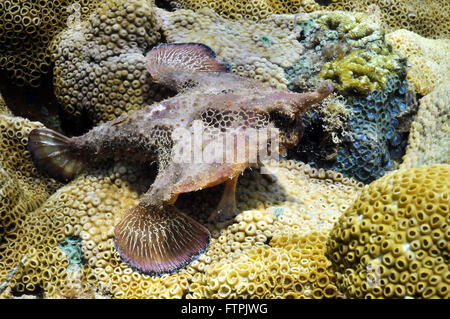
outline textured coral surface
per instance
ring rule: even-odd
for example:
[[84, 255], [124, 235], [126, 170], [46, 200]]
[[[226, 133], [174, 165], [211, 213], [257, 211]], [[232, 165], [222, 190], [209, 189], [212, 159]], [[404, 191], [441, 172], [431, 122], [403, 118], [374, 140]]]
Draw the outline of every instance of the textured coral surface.
[[152, 83], [150, 76], [145, 68], [145, 58], [144, 53], [159, 41], [160, 37], [152, 6], [145, 0], [120, 1], [112, 0], [101, 4], [85, 21], [72, 25], [54, 39], [52, 46], [52, 56], [55, 62], [54, 77], [55, 95], [69, 118], [79, 119], [82, 113], [94, 124], [110, 120], [125, 112], [140, 108], [164, 97], [164, 90]]
[[431, 166], [421, 166], [416, 168], [396, 170], [365, 187], [359, 197], [334, 226], [327, 244], [327, 255], [332, 261], [336, 273], [338, 285], [348, 297], [367, 298], [409, 298], [450, 298], [450, 270], [449, 266], [450, 252], [449, 246], [450, 234], [449, 228], [450, 165], [439, 164]]
[[420, 104], [418, 112], [411, 126], [411, 130], [409, 136], [408, 145], [400, 168], [408, 168], [423, 165], [428, 165], [441, 163], [444, 164], [450, 164], [450, 82], [448, 81], [441, 84], [429, 94], [420, 100]]
[[426, 95], [441, 83], [450, 81], [450, 40], [446, 39], [440, 39], [436, 40], [424, 38], [417, 34], [406, 30], [400, 30], [390, 33], [386, 37], [387, 41], [391, 44], [396, 52], [401, 55], [407, 57], [410, 65], [407, 76], [408, 81], [414, 84], [416, 91], [422, 95]]
[[97, 5], [101, 0], [83, 0], [79, 1], [67, 0], [38, 1], [32, 0], [5, 0], [0, 3], [0, 69], [6, 70], [9, 77], [20, 85], [40, 86], [41, 74], [47, 74], [51, 69], [51, 61], [49, 45], [55, 35], [73, 21], [85, 18]]
[[[15, 274], [4, 296], [28, 294], [40, 292], [42, 297], [66, 297], [105, 296], [135, 298], [148, 298], [251, 297], [335, 297], [339, 295], [329, 261], [323, 254], [328, 232], [341, 213], [349, 207], [363, 185], [332, 171], [315, 170], [299, 162], [283, 161], [280, 166], [269, 165], [272, 175], [261, 175], [255, 171], [241, 178], [237, 194], [240, 213], [234, 220], [227, 223], [209, 225], [213, 238], [208, 252], [185, 269], [171, 275], [152, 277], [134, 271], [121, 261], [114, 247], [113, 238], [113, 229], [124, 210], [136, 204], [139, 196], [151, 181], [150, 174], [119, 164], [91, 171], [58, 190], [38, 210], [31, 209], [16, 216], [15, 240], [10, 240], [7, 245], [2, 244], [1, 281], [24, 257], [28, 258]], [[211, 208], [216, 204], [218, 191], [210, 188], [209, 193], [190, 194], [179, 200], [179, 207], [204, 223]]]
[[294, 14], [304, 12], [311, 12], [321, 10], [332, 10], [357, 11], [371, 14], [381, 24], [387, 29], [390, 30], [405, 28], [430, 38], [449, 38], [449, 32], [448, 26], [450, 22], [448, 13], [450, 9], [449, 2], [445, 0], [428, 1], [418, 0], [398, 0], [394, 1], [388, 0], [359, 0], [355, 1], [349, 0], [329, 0], [325, 1], [311, 0], [258, 0], [248, 1], [222, 0], [218, 1], [214, 0], [164, 0], [175, 8], [183, 8], [197, 10], [207, 7], [213, 9], [221, 15], [227, 18], [232, 19], [259, 20], [265, 18], [274, 13], [283, 14]]

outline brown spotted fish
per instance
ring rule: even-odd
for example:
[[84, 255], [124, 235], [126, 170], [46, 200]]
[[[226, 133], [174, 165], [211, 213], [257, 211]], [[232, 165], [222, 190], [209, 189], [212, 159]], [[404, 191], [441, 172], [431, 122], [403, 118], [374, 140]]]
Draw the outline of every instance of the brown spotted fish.
[[[136, 161], [142, 164], [158, 163], [158, 173], [155, 180], [138, 205], [126, 211], [115, 228], [115, 244], [121, 258], [131, 266], [144, 273], [155, 275], [173, 272], [188, 265], [207, 249], [210, 241], [210, 233], [205, 227], [176, 208], [174, 204], [179, 194], [195, 191], [225, 183], [225, 190], [218, 207], [211, 215], [210, 221], [233, 217], [236, 213], [235, 192], [237, 178], [251, 163], [248, 156], [224, 160], [223, 153], [236, 150], [236, 144], [230, 143], [224, 146], [224, 137], [229, 136], [236, 138], [243, 137], [249, 146], [246, 154], [266, 146], [272, 142], [267, 137], [252, 144], [246, 130], [251, 129], [279, 128], [280, 149], [291, 147], [297, 143], [302, 133], [301, 113], [309, 106], [320, 101], [333, 91], [333, 86], [326, 82], [316, 92], [296, 93], [283, 89], [276, 89], [256, 81], [229, 73], [227, 65], [216, 61], [214, 52], [205, 45], [193, 43], [180, 44], [163, 44], [150, 51], [147, 57], [147, 67], [154, 81], [178, 91], [178, 95], [130, 113], [98, 126], [81, 136], [70, 138], [46, 128], [34, 129], [29, 136], [29, 149], [36, 166], [55, 178], [65, 181], [72, 179], [86, 167], [109, 158]], [[198, 128], [203, 128], [206, 133], [202, 137], [200, 146], [192, 146]], [[195, 161], [196, 151], [220, 150], [203, 154], [201, 160]], [[179, 157], [184, 152], [189, 156]]]

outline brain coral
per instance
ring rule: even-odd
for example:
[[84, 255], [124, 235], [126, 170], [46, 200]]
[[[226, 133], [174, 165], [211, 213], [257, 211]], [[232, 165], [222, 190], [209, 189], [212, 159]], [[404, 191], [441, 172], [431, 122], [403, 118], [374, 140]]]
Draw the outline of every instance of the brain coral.
[[367, 298], [450, 298], [450, 251], [449, 247], [450, 233], [449, 195], [450, 191], [450, 165], [437, 164], [432, 166], [421, 166], [416, 168], [396, 170], [365, 187], [356, 201], [340, 218], [331, 232], [327, 245], [327, 255], [333, 263], [339, 287], [348, 297]]
[[78, 0], [74, 6], [75, 1], [69, 0], [36, 1], [32, 0], [6, 0], [0, 2], [0, 69], [6, 70], [9, 76], [19, 85], [24, 85], [39, 86], [41, 75], [49, 72], [51, 63], [49, 48], [49, 44], [55, 35], [65, 27], [70, 14], [72, 19], [76, 18], [83, 19], [89, 12], [95, 8], [99, 0]]
[[151, 82], [151, 78], [145, 67], [145, 58], [144, 53], [160, 40], [160, 36], [152, 5], [144, 0], [110, 0], [102, 4], [84, 21], [68, 28], [56, 37], [52, 45], [53, 59], [55, 60], [54, 77], [55, 95], [69, 117], [76, 120], [84, 113], [94, 124], [110, 120], [125, 112], [142, 107], [166, 96], [163, 89]]
[[[152, 277], [134, 271], [121, 261], [114, 247], [113, 238], [113, 229], [124, 210], [136, 204], [141, 193], [145, 191], [151, 180], [151, 174], [119, 163], [112, 166], [108, 164], [100, 169], [91, 171], [58, 190], [40, 208], [20, 216], [20, 225], [15, 238], [6, 245], [1, 244], [0, 283], [19, 264], [19, 269], [15, 272], [3, 297], [12, 297], [27, 294], [40, 294], [44, 297], [87, 297], [143, 298], [256, 297], [336, 297], [341, 295], [335, 285], [334, 275], [330, 270], [330, 262], [324, 255], [325, 244], [329, 230], [338, 218], [352, 203], [363, 185], [332, 171], [317, 170], [298, 162], [282, 161], [280, 166], [267, 165], [272, 175], [261, 175], [255, 171], [243, 176], [238, 186], [238, 206], [241, 212], [234, 220], [214, 225], [208, 224], [213, 236], [209, 251], [188, 267], [174, 274]], [[193, 217], [204, 223], [208, 215], [201, 213], [220, 199], [215, 188], [198, 193], [189, 194], [178, 200], [183, 210], [190, 211]], [[20, 264], [25, 255], [26, 261]]]
[[441, 84], [429, 94], [421, 99], [418, 112], [411, 126], [408, 143], [401, 168], [408, 168], [423, 165], [429, 165], [441, 163], [450, 164], [450, 92], [450, 82], [447, 81]]
[[429, 93], [442, 82], [450, 81], [450, 40], [446, 39], [440, 39], [436, 40], [424, 38], [417, 34], [406, 30], [399, 30], [389, 33], [386, 37], [387, 41], [392, 45], [395, 51], [399, 54], [407, 57], [410, 65], [408, 69], [407, 80], [414, 84], [416, 91], [422, 95], [425, 95]]
[[388, 29], [392, 30], [399, 29], [408, 29], [428, 38], [449, 38], [449, 33], [448, 26], [450, 22], [448, 13], [450, 9], [450, 5], [448, 1], [444, 0], [428, 1], [416, 0], [398, 0], [394, 1], [386, 0], [382, 1], [378, 0], [360, 0], [356, 1], [344, 0], [330, 0], [326, 1], [310, 0], [254, 0], [245, 2], [229, 0], [204, 0], [200, 1], [194, 0], [165, 0], [174, 8], [180, 8], [196, 10], [207, 7], [213, 9], [222, 16], [231, 19], [259, 20], [266, 18], [274, 13], [281, 14], [292, 14], [304, 12], [311, 12], [321, 10], [334, 10], [369, 12], [381, 23]]

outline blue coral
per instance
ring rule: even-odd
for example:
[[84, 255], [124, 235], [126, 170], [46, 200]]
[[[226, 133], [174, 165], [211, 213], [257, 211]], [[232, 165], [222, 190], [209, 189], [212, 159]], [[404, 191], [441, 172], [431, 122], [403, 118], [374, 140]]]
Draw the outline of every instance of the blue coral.
[[388, 81], [384, 91], [374, 91], [365, 97], [355, 98], [348, 106], [353, 112], [348, 134], [345, 141], [338, 151], [336, 162], [332, 168], [343, 173], [348, 176], [354, 177], [360, 181], [368, 183], [384, 175], [386, 171], [392, 170], [404, 154], [408, 135], [407, 130], [402, 129], [400, 124], [404, 121], [403, 117], [413, 111], [413, 106], [406, 102], [406, 81], [402, 81], [397, 77], [391, 77]]

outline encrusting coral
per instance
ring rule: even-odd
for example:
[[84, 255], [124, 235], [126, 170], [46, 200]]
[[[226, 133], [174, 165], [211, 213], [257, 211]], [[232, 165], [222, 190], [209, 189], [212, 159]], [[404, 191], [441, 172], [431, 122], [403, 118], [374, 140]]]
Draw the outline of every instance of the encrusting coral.
[[39, 86], [41, 82], [41, 76], [51, 71], [51, 63], [49, 45], [55, 35], [65, 27], [73, 19], [83, 19], [92, 11], [101, 0], [82, 0], [78, 1], [68, 0], [37, 1], [32, 0], [5, 0], [0, 3], [0, 69], [6, 70], [9, 77], [19, 85]]
[[428, 39], [407, 30], [398, 30], [386, 35], [386, 39], [392, 46], [397, 53], [408, 58], [408, 63], [410, 66], [407, 73], [407, 80], [414, 84], [417, 92], [424, 96], [428, 94], [440, 84], [446, 81], [450, 81], [450, 40], [446, 39]]
[[450, 165], [436, 163], [436, 165], [397, 170], [364, 187], [359, 197], [341, 217], [332, 230], [327, 245], [327, 256], [332, 261], [339, 287], [348, 297], [365, 298], [442, 298], [448, 299], [450, 295], [450, 271], [449, 266], [450, 252], [448, 243], [450, 239], [450, 216], [449, 212], [450, 180]]
[[204, 0], [200, 1], [194, 0], [164, 0], [173, 8], [191, 9], [197, 11], [203, 8], [210, 8], [222, 16], [229, 19], [257, 21], [268, 17], [273, 14], [295, 14], [304, 12], [308, 13], [321, 10], [346, 11], [369, 13], [375, 15], [375, 19], [387, 30], [407, 29], [429, 38], [446, 38], [450, 37], [448, 27], [450, 19], [447, 13], [450, 9], [448, 1], [444, 0], [433, 1], [411, 0], [384, 1], [374, 0], [328, 0], [324, 1], [310, 0], [255, 0], [246, 2], [227, 0]]
[[[20, 235], [24, 226], [22, 218], [32, 210], [37, 209], [61, 184], [52, 179], [38, 173], [31, 161], [30, 155], [27, 149], [28, 137], [30, 130], [44, 126], [37, 122], [32, 122], [24, 118], [12, 116], [11, 114], [0, 113], [0, 223], [0, 240], [2, 244], [7, 246], [16, 240]], [[11, 260], [10, 253], [2, 254], [2, 259], [6, 262]], [[4, 268], [2, 268], [0, 277], [4, 279]]]
[[403, 163], [399, 166], [402, 168], [409, 168], [422, 165], [443, 164], [450, 164], [450, 82], [444, 82], [427, 95], [420, 100], [419, 110], [412, 123], [405, 155], [403, 157]]
[[75, 23], [55, 37], [52, 43], [52, 58], [55, 62], [54, 73], [54, 84], [56, 97], [69, 118], [78, 120], [83, 113], [94, 124], [108, 121], [128, 111], [137, 109], [168, 96], [168, 92], [152, 82], [150, 76], [145, 68], [145, 53], [160, 40], [160, 34], [153, 10], [152, 4], [145, 0], [111, 0], [100, 4], [98, 9], [93, 12], [84, 22]]
[[[317, 170], [299, 162], [282, 161], [266, 165], [271, 175], [262, 175], [255, 171], [244, 174], [237, 185], [237, 205], [241, 212], [234, 220], [213, 225], [207, 224], [213, 237], [207, 253], [185, 269], [173, 274], [153, 277], [134, 271], [121, 261], [114, 246], [113, 230], [124, 210], [136, 204], [140, 195], [151, 182], [152, 174], [123, 164], [108, 165], [96, 170], [92, 170], [57, 191], [40, 208], [21, 215], [17, 237], [7, 245], [1, 245], [2, 257], [0, 264], [1, 282], [25, 255], [27, 260], [12, 278], [9, 290], [4, 292], [3, 297], [9, 297], [40, 292], [46, 298], [95, 296], [121, 298], [143, 298], [256, 297], [333, 298], [341, 295], [335, 285], [334, 276], [330, 269], [330, 261], [324, 256], [325, 242], [332, 225], [351, 204], [361, 189], [361, 184], [332, 171]], [[200, 222], [206, 222], [207, 214], [202, 213], [217, 203], [219, 189], [211, 189], [198, 193], [188, 194], [178, 200], [178, 204]], [[71, 266], [70, 258], [61, 248], [74, 241], [80, 242], [83, 259], [78, 268]]]

